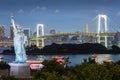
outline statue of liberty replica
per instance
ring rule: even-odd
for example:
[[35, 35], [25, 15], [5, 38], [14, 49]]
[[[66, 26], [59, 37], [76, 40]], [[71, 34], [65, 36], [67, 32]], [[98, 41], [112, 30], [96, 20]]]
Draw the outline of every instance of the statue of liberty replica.
[[12, 15], [11, 17], [11, 21], [13, 26], [14, 38], [14, 48], [16, 56], [15, 59], [15, 63], [25, 63], [26, 61], [26, 56], [25, 43], [26, 40], [24, 39], [26, 39], [21, 27], [20, 26], [16, 26]]
[[11, 22], [13, 27], [14, 37], [14, 43], [15, 57], [15, 61], [11, 63], [9, 63], [10, 67], [10, 75], [13, 76], [20, 78], [19, 77], [21, 78], [22, 77], [29, 77], [30, 75], [30, 63], [26, 63], [26, 52], [25, 45], [26, 39], [21, 27], [20, 26], [16, 26], [15, 23], [13, 16], [12, 14], [11, 16]]

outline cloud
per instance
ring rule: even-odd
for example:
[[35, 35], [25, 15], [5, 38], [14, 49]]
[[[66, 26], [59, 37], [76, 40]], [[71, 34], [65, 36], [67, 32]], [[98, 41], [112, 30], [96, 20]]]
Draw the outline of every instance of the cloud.
[[54, 12], [55, 14], [60, 12], [60, 10], [56, 9]]
[[48, 8], [44, 6], [41, 6], [43, 7], [37, 6], [30, 11], [32, 12], [41, 11], [42, 10], [46, 10]]
[[95, 10], [96, 13], [100, 11], [99, 10]]
[[46, 10], [48, 8], [46, 7], [40, 7], [41, 10]]
[[22, 9], [21, 8], [18, 12], [19, 14], [24, 13], [24, 10]]
[[117, 16], [120, 16], [120, 10], [117, 14]]
[[33, 9], [38, 10], [40, 9], [40, 6], [37, 6]]

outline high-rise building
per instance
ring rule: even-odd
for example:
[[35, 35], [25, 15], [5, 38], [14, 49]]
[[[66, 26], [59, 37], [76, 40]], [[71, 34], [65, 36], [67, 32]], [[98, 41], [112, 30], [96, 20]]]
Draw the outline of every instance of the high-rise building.
[[25, 38], [26, 42], [25, 41], [26, 46], [29, 45], [29, 39], [31, 36], [31, 32], [30, 28], [23, 28], [23, 33], [25, 34]]
[[30, 28], [23, 28], [23, 32], [25, 35], [26, 36], [29, 38], [30, 38], [31, 34]]
[[13, 30], [13, 26], [10, 26], [10, 39], [13, 39], [14, 35]]
[[[14, 38], [14, 34], [13, 27], [11, 24], [10, 29], [10, 39], [13, 39]], [[20, 25], [16, 25], [17, 28], [21, 26]]]
[[4, 25], [0, 25], [0, 40], [4, 38], [5, 38], [5, 26]]

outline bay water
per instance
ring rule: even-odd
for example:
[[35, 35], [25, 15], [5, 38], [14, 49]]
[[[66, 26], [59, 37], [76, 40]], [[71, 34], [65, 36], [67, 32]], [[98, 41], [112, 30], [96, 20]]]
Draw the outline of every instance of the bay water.
[[[69, 66], [73, 66], [79, 64], [81, 64], [83, 61], [83, 59], [87, 59], [92, 56], [94, 55], [92, 54], [80, 54], [76, 55], [56, 55], [57, 56], [63, 56], [67, 58], [68, 57], [69, 57], [69, 61], [72, 63], [69, 63]], [[110, 59], [114, 61], [112, 62], [115, 62], [119, 60], [120, 60], [120, 54], [96, 54], [98, 57], [98, 63], [101, 63], [99, 64], [103, 63], [103, 60], [107, 60]], [[5, 60], [7, 63], [12, 62], [15, 60], [15, 55], [3, 55]], [[56, 56], [55, 55], [44, 55], [46, 60], [51, 60], [52, 58], [52, 56]], [[36, 59], [37, 57], [37, 55], [28, 55], [28, 58], [31, 59]]]

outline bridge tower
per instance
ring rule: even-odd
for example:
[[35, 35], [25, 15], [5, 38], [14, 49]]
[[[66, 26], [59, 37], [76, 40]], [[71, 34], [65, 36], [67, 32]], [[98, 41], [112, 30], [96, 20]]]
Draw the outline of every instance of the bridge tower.
[[39, 39], [40, 36], [44, 36], [44, 25], [42, 24], [37, 24], [37, 28], [36, 39], [36, 46], [39, 47], [44, 47], [44, 38], [41, 38], [41, 42]]
[[[105, 35], [106, 36], [101, 36], [100, 33], [107, 33], [107, 15], [99, 14], [98, 17], [98, 43], [102, 43], [106, 46], [104, 47], [108, 47], [107, 42], [107, 36]], [[101, 21], [103, 20], [103, 25]], [[100, 30], [103, 28], [103, 31]]]

